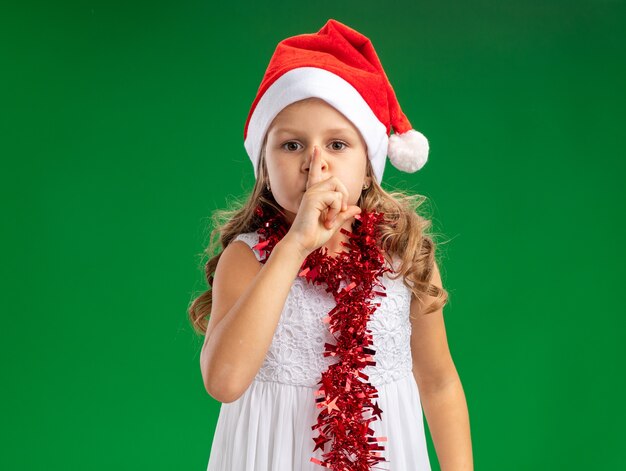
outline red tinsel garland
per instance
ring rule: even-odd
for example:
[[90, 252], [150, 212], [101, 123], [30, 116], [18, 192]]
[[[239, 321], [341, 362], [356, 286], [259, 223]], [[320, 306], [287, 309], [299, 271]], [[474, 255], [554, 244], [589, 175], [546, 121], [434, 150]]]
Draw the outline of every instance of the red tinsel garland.
[[[338, 356], [339, 360], [322, 373], [319, 390], [315, 391], [317, 407], [322, 409], [312, 429], [319, 429], [319, 435], [313, 439], [316, 443], [313, 453], [318, 448], [324, 449], [325, 443], [331, 441], [331, 450], [323, 455], [323, 462], [311, 456], [310, 461], [335, 471], [368, 471], [379, 462], [388, 462], [382, 455], [387, 437], [373, 437], [374, 431], [369, 424], [381, 416], [382, 411], [373, 400], [378, 397], [378, 389], [367, 381], [368, 377], [362, 370], [368, 365], [375, 365], [372, 334], [366, 327], [370, 317], [381, 303], [373, 304], [369, 302], [375, 295], [386, 296], [380, 279], [384, 273], [391, 270], [385, 266], [384, 251], [378, 245], [378, 226], [384, 219], [384, 213], [363, 211], [356, 216], [350, 232], [342, 228], [341, 232], [349, 236], [349, 242], [341, 244], [349, 248], [350, 252], [342, 251], [334, 257], [329, 256], [326, 247], [320, 247], [309, 255], [302, 264], [299, 276], [318, 284], [326, 283], [326, 292], [332, 292], [337, 304], [324, 319], [336, 340], [336, 346], [326, 342], [324, 356]], [[280, 213], [269, 214], [258, 205], [256, 214], [262, 221], [259, 242], [254, 248], [266, 256], [260, 262], [265, 263], [274, 247], [289, 230], [289, 224]], [[364, 413], [371, 408], [371, 416], [364, 419]], [[342, 280], [347, 284], [340, 290]], [[378, 285], [382, 290], [374, 290]]]

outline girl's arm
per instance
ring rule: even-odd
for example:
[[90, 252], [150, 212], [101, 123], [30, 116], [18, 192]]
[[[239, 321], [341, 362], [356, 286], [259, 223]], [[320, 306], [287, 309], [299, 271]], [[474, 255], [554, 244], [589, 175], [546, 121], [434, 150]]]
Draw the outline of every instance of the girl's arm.
[[[443, 316], [443, 309], [425, 315], [421, 314], [419, 303], [413, 295], [411, 305], [411, 321], [412, 325], [411, 344], [413, 363], [413, 372], [420, 394], [422, 405], [437, 454], [438, 460], [442, 471], [473, 471], [473, 464], [470, 431], [469, 416], [465, 396], [460, 379], [450, 353], [447, 341]], [[441, 288], [442, 284], [439, 269], [435, 263], [432, 283]]]
[[212, 293], [213, 305], [200, 360], [202, 374], [206, 391], [219, 402], [232, 402], [243, 394], [259, 371], [270, 345], [289, 291], [306, 257], [286, 234], [275, 246], [265, 264], [261, 265], [245, 242], [229, 244], [224, 250], [215, 269]]

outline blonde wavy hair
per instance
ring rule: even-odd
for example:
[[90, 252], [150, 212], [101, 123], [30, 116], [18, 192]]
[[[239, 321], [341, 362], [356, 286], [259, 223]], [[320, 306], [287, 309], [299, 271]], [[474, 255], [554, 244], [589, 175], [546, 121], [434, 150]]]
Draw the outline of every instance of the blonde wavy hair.
[[[435, 255], [435, 234], [430, 232], [432, 224], [430, 220], [418, 214], [417, 210], [428, 199], [423, 195], [405, 193], [397, 189], [389, 192], [383, 189], [373, 177], [369, 189], [363, 190], [357, 204], [364, 211], [373, 211], [384, 212], [386, 223], [380, 227], [380, 243], [385, 252], [386, 259], [391, 265], [390, 254], [396, 254], [401, 260], [398, 269], [393, 273], [386, 273], [390, 278], [396, 279], [402, 275], [405, 285], [409, 287], [421, 307], [420, 312], [425, 315], [436, 311], [444, 306], [448, 300], [448, 291], [430, 283], [434, 271]], [[208, 261], [203, 265], [208, 286], [213, 285], [213, 276], [221, 254], [234, 238], [241, 233], [254, 232], [260, 227], [261, 222], [255, 213], [255, 209], [259, 204], [264, 208], [271, 208], [275, 211], [284, 214], [283, 210], [267, 188], [268, 179], [265, 158], [266, 137], [262, 147], [259, 163], [260, 171], [251, 194], [242, 200], [233, 200], [230, 209], [218, 209], [212, 213], [212, 230], [209, 237], [209, 244], [201, 254], [202, 258], [208, 255]], [[190, 323], [198, 334], [205, 335], [212, 306], [212, 290], [208, 289], [190, 303], [187, 311]], [[373, 172], [370, 162], [367, 158], [367, 175], [371, 176]], [[435, 298], [425, 307], [425, 301], [430, 297]]]

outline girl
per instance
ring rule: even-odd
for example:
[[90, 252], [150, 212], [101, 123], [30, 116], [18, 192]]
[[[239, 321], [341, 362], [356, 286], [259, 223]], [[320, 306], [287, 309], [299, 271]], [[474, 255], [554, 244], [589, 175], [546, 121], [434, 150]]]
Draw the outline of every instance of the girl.
[[217, 224], [223, 251], [206, 263], [206, 277], [212, 289], [197, 298], [189, 308], [191, 322], [205, 337], [200, 362], [205, 389], [222, 404], [208, 463], [208, 471], [314, 470], [318, 469], [418, 471], [430, 470], [422, 415], [424, 411], [442, 470], [473, 470], [468, 415], [463, 390], [447, 345], [442, 310], [448, 299], [434, 258], [435, 246], [426, 232], [431, 223], [415, 213], [423, 198], [387, 192], [380, 187], [387, 155], [398, 169], [413, 173], [427, 162], [428, 142], [404, 116], [370, 41], [362, 34], [331, 18], [317, 33], [294, 36], [281, 41], [274, 52], [245, 124], [244, 145], [254, 167], [256, 184], [247, 202], [238, 210], [225, 212], [226, 222]]

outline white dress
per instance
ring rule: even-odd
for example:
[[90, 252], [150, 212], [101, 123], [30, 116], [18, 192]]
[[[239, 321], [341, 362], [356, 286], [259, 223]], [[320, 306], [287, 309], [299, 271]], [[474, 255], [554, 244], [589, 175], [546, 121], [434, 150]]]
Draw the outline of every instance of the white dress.
[[[323, 319], [336, 304], [332, 294], [326, 292], [323, 287], [296, 276], [287, 298], [265, 360], [255, 378], [243, 395], [234, 402], [222, 403], [211, 448], [207, 471], [320, 471], [326, 468], [310, 461], [311, 456], [323, 461], [322, 453], [330, 451], [330, 442], [313, 452], [318, 429], [312, 430], [320, 410], [316, 406], [314, 393], [323, 373], [338, 357], [323, 357], [325, 343], [336, 343]], [[381, 304], [370, 317], [368, 328], [372, 331], [375, 365], [368, 365], [362, 369], [378, 392], [377, 402], [383, 414], [370, 424], [375, 436], [387, 436], [382, 453], [386, 461], [381, 461], [374, 469], [394, 471], [430, 471], [420, 396], [412, 371], [412, 359], [410, 345], [411, 326], [409, 317], [411, 292], [401, 279], [391, 280], [384, 272], [382, 280], [387, 297], [375, 296], [370, 302]], [[252, 248], [260, 240], [257, 231], [238, 235], [234, 240], [242, 240]], [[259, 261], [262, 254], [253, 250]]]

